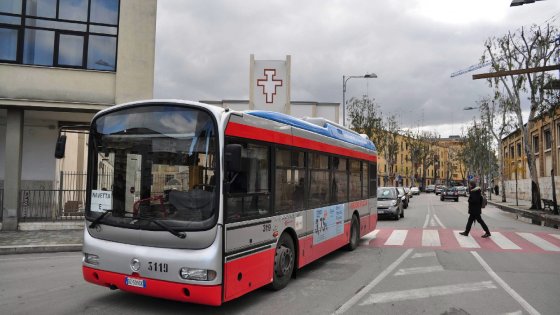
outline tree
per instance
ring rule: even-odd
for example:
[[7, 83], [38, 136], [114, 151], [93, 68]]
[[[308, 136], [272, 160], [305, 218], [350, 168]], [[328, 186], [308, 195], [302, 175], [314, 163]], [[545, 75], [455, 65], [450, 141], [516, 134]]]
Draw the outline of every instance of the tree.
[[397, 158], [399, 151], [399, 147], [398, 138], [400, 130], [397, 121], [395, 114], [384, 118], [382, 127], [380, 141], [382, 148], [381, 152], [387, 164], [389, 172], [389, 178], [391, 182], [394, 182], [396, 173], [395, 165], [397, 164]]
[[[497, 89], [493, 100], [487, 97], [480, 100], [479, 105], [483, 122], [497, 143], [498, 153], [498, 170], [502, 192], [505, 185], [505, 179], [504, 160], [502, 148], [502, 139], [513, 130], [514, 122], [514, 117], [512, 116], [511, 103], [509, 99], [503, 97]], [[506, 202], [506, 198], [505, 193], [502, 193], [502, 202]]]
[[[420, 178], [422, 188], [426, 186], [426, 175], [427, 169], [433, 162], [433, 156], [435, 154], [431, 148], [431, 144], [435, 138], [435, 134], [425, 131], [421, 131], [415, 132], [408, 129], [404, 134], [406, 143], [410, 151], [410, 160], [413, 166], [413, 174], [415, 179]], [[420, 167], [421, 173], [417, 172]]]
[[352, 128], [358, 132], [366, 134], [375, 145], [379, 154], [383, 156], [387, 163], [390, 180], [393, 181], [395, 177], [395, 165], [397, 161], [397, 156], [399, 149], [397, 138], [400, 131], [395, 115], [384, 117], [374, 99], [363, 96], [361, 99], [353, 98], [349, 100], [348, 115]]
[[476, 122], [474, 122], [472, 126], [468, 127], [463, 148], [457, 153], [458, 157], [467, 167], [470, 173], [476, 174], [482, 179], [485, 174], [490, 174], [493, 167], [492, 166], [496, 158], [492, 158], [493, 155], [488, 145], [488, 141], [489, 137], [487, 128]]
[[[554, 56], [558, 53], [558, 48], [560, 44], [556, 39], [558, 35], [558, 29], [549, 25], [543, 27], [534, 25], [528, 29], [522, 28], [517, 32], [508, 34], [501, 37], [488, 39], [485, 44], [485, 52], [482, 58], [482, 62], [489, 58], [494, 71], [509, 71], [523, 69], [533, 69], [550, 65]], [[550, 79], [550, 75], [543, 71], [534, 71], [517, 75], [511, 74], [495, 77], [491, 82], [504, 88], [511, 103], [513, 111], [517, 118], [517, 127], [521, 129], [524, 147], [531, 179], [532, 209], [541, 209], [540, 188], [538, 182], [538, 175], [536, 167], [535, 157], [531, 149], [528, 131], [532, 129], [536, 115], [543, 102], [544, 96], [544, 84]], [[526, 91], [529, 95], [530, 109], [527, 125], [523, 122], [521, 106], [521, 93]]]

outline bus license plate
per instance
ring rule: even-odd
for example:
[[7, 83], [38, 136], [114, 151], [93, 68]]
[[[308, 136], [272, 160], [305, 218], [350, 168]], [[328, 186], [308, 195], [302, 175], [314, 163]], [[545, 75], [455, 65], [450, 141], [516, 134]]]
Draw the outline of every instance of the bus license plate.
[[143, 288], [147, 287], [146, 286], [146, 281], [142, 279], [139, 279], [126, 277], [125, 280], [125, 284], [131, 286]]

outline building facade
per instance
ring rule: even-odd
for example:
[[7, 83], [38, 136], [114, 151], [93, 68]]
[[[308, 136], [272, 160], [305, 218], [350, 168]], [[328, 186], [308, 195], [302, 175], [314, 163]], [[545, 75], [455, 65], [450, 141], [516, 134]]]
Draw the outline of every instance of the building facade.
[[397, 155], [396, 163], [392, 172], [390, 172], [390, 167], [382, 154], [379, 154], [378, 163], [378, 182], [379, 186], [415, 186], [421, 187], [423, 182], [427, 185], [437, 184], [452, 185], [464, 184], [466, 176], [466, 167], [458, 158], [458, 153], [463, 145], [463, 139], [458, 136], [452, 136], [448, 138], [440, 138], [429, 140], [429, 150], [430, 152], [429, 163], [424, 171], [420, 161], [413, 165], [411, 157], [411, 150], [407, 140], [407, 136], [398, 134], [396, 138], [399, 149]]
[[1, 0], [0, 5], [0, 183], [2, 190], [2, 229], [17, 230], [18, 220], [27, 215], [22, 209], [29, 205], [29, 198], [38, 190], [48, 191], [56, 189], [60, 170], [83, 171], [85, 166], [87, 140], [84, 135], [70, 138], [67, 146], [74, 153], [58, 163], [54, 158], [54, 147], [60, 126], [88, 123], [96, 112], [119, 103], [153, 97], [157, 0], [122, 1], [111, 0]]
[[[528, 130], [530, 151], [531, 150], [535, 157], [537, 174], [539, 178], [539, 182], [541, 193], [541, 197], [547, 199], [552, 199], [552, 180], [551, 176], [553, 169], [555, 177], [558, 173], [557, 171], [560, 166], [560, 113], [558, 110], [552, 118], [550, 115], [541, 116], [536, 119], [532, 129]], [[503, 166], [506, 183], [505, 191], [506, 197], [515, 198], [516, 192], [519, 199], [531, 200], [530, 172], [529, 171], [521, 131], [518, 129], [502, 139]], [[559, 186], [560, 182], [555, 178], [556, 193], [558, 197], [560, 192]]]

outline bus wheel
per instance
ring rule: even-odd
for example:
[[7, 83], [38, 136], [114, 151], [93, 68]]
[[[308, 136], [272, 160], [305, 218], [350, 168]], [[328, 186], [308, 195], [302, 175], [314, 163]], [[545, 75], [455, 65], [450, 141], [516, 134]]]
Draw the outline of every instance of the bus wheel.
[[285, 287], [288, 283], [292, 275], [295, 263], [295, 257], [294, 244], [292, 239], [287, 233], [283, 233], [279, 240], [277, 244], [274, 262], [273, 279], [271, 286], [272, 290], [279, 290]]
[[346, 248], [350, 251], [352, 251], [358, 247], [359, 243], [360, 236], [359, 235], [359, 223], [357, 218], [354, 214], [352, 217], [350, 232], [350, 238], [349, 243]]

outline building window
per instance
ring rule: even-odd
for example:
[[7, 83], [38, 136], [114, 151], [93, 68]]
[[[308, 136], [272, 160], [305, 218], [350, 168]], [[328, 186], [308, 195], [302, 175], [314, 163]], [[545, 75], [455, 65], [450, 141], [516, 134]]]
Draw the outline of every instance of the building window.
[[34, 65], [76, 68], [109, 71], [116, 71], [116, 62], [119, 12], [120, 0], [1, 0], [0, 5], [0, 62], [5, 62]]
[[513, 159], [515, 156], [514, 146], [512, 144], [510, 147], [510, 154]]
[[517, 153], [518, 157], [522, 157], [522, 152], [521, 147], [522, 149], [521, 143], [517, 143]]
[[544, 149], [547, 150], [551, 149], [551, 145], [552, 145], [551, 141], [552, 141], [551, 137], [551, 133], [550, 129], [545, 129], [543, 135], [544, 133]]
[[533, 152], [536, 154], [540, 153], [539, 152], [539, 137], [537, 136], [533, 136]]
[[560, 146], [560, 124], [557, 124], [556, 126], [557, 131], [556, 135], [557, 145]]

